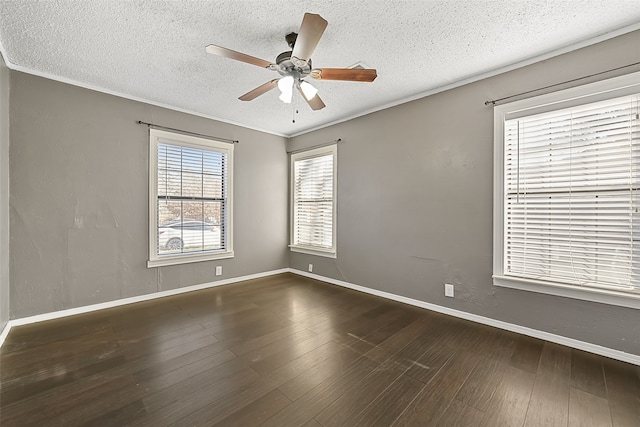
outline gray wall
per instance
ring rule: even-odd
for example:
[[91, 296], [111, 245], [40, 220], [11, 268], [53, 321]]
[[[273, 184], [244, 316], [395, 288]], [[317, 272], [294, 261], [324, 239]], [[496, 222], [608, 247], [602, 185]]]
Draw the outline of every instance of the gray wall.
[[[635, 32], [555, 58], [297, 137], [288, 142], [290, 151], [339, 138], [343, 140], [338, 146], [338, 177], [337, 260], [290, 252], [290, 267], [306, 271], [309, 263], [314, 263], [313, 273], [447, 307], [640, 355], [640, 331], [636, 310], [492, 286], [492, 243], [493, 109], [483, 104], [487, 101], [640, 61], [640, 32]], [[444, 298], [443, 283], [454, 283], [456, 290], [456, 299]], [[610, 77], [640, 69], [636, 68], [606, 75]], [[384, 83], [383, 75], [371, 86]]]
[[9, 71], [5, 64], [4, 60], [0, 54], [0, 332], [3, 330], [9, 318], [9, 208]]
[[[284, 138], [149, 105], [13, 71], [10, 75], [11, 92], [10, 119], [10, 159], [11, 257], [10, 318], [17, 318], [108, 301], [287, 267], [287, 158]], [[148, 135], [146, 126], [135, 124], [137, 120], [237, 140], [234, 169], [234, 259], [148, 269], [145, 265], [148, 258]], [[215, 265], [223, 265], [223, 276], [214, 276]]]

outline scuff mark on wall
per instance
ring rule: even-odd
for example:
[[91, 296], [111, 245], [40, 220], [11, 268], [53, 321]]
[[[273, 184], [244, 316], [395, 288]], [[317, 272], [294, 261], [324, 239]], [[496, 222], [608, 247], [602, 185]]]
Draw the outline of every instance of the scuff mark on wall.
[[441, 263], [442, 261], [438, 259], [434, 258], [424, 257], [423, 256], [411, 255], [412, 258], [414, 258], [426, 261], [431, 261]]
[[98, 196], [95, 190], [85, 188], [75, 194], [82, 194], [82, 198], [76, 198], [74, 217], [74, 228], [118, 228], [118, 221], [108, 201]]
[[[37, 220], [30, 215], [22, 212], [22, 209], [14, 205], [10, 207], [11, 215], [10, 214], [11, 222], [11, 228], [13, 228], [21, 230], [26, 238], [26, 245], [22, 247], [23, 251], [27, 252], [29, 259], [33, 261], [35, 257], [38, 261], [38, 265], [41, 265], [43, 260], [42, 253], [35, 237], [34, 236], [35, 232], [31, 229], [31, 225]], [[35, 253], [36, 257], [33, 256]]]
[[349, 282], [348, 281], [348, 279], [340, 267], [339, 263], [338, 263], [337, 259], [334, 259], [335, 268], [336, 268], [340, 275], [341, 280]]
[[[22, 236], [18, 246], [12, 242], [10, 262], [10, 269], [16, 268], [16, 259], [21, 259], [28, 264], [29, 268], [20, 280], [12, 279], [9, 284], [12, 297], [12, 302], [10, 306], [10, 318], [16, 318], [15, 311], [23, 310], [29, 313], [36, 313], [41, 308], [33, 302], [44, 305], [53, 304], [60, 301], [60, 296], [55, 289], [55, 277], [59, 277], [59, 272], [64, 269], [64, 264], [53, 263], [45, 254], [52, 250], [60, 251], [61, 246], [63, 251], [66, 246], [66, 239], [55, 232], [44, 234], [38, 231], [42, 226], [44, 219], [37, 214], [30, 214], [23, 208], [21, 204], [14, 201], [10, 208], [10, 225], [12, 236], [17, 235]], [[37, 276], [36, 271], [45, 271], [49, 274], [45, 276]], [[20, 293], [15, 292], [20, 288]], [[17, 294], [19, 298], [13, 297]]]

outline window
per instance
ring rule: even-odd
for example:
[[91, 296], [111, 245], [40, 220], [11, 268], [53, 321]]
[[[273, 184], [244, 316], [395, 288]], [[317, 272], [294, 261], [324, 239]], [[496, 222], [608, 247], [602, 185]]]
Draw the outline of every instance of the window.
[[311, 254], [332, 257], [336, 256], [335, 232], [336, 228], [336, 166], [337, 149], [336, 144], [291, 155], [291, 250]]
[[499, 106], [495, 110], [496, 147], [495, 152], [494, 284], [504, 286], [632, 307], [640, 307], [640, 74], [635, 74], [552, 94]]
[[150, 129], [150, 231], [150, 255], [148, 266], [152, 267], [233, 257], [232, 234], [232, 185], [233, 145], [221, 142], [153, 129]]

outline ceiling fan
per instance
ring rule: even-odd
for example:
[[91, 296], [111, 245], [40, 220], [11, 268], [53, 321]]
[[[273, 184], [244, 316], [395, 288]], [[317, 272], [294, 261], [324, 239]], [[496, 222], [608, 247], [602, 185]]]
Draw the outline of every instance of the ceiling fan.
[[320, 110], [326, 106], [317, 93], [317, 89], [304, 79], [309, 76], [319, 80], [333, 80], [371, 82], [377, 77], [376, 69], [350, 68], [312, 68], [311, 56], [324, 32], [328, 22], [317, 14], [305, 13], [298, 33], [292, 32], [285, 36], [287, 43], [292, 50], [284, 52], [278, 55], [274, 63], [213, 44], [206, 47], [207, 52], [213, 54], [240, 61], [278, 72], [282, 77], [270, 81], [254, 89], [239, 97], [241, 101], [250, 101], [278, 86], [281, 92], [279, 99], [286, 103], [291, 103], [294, 88], [298, 89], [302, 96], [313, 110]]

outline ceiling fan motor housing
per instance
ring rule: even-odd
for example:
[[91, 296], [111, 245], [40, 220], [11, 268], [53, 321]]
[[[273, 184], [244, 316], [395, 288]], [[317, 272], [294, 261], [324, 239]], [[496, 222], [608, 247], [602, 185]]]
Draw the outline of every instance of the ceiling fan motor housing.
[[292, 56], [292, 51], [287, 51], [278, 55], [276, 59], [277, 69], [278, 73], [283, 76], [293, 76], [294, 78], [301, 79], [309, 75], [312, 68], [311, 59], [305, 61]]

